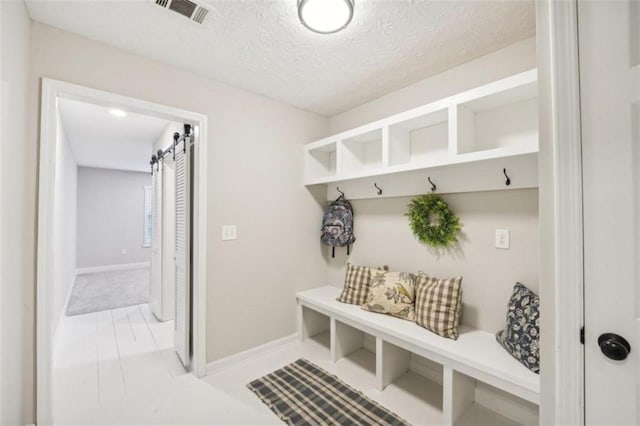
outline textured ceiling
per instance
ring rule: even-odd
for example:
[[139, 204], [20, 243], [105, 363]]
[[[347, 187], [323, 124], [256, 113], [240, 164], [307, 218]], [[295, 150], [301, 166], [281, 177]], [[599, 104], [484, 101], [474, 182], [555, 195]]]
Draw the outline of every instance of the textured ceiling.
[[535, 14], [533, 1], [427, 1], [355, 0], [355, 18], [345, 31], [331, 35], [321, 35], [310, 32], [298, 22], [295, 0], [262, 1], [254, 0], [200, 1], [211, 10], [202, 26], [146, 0], [112, 1], [44, 1], [26, 0], [32, 19], [57, 27], [254, 92], [324, 115], [334, 115], [435, 74], [533, 35], [535, 31]]
[[130, 112], [124, 117], [114, 117], [109, 112], [109, 108], [101, 106], [68, 99], [59, 99], [59, 105], [61, 121], [71, 150], [79, 166], [138, 171], [150, 171], [149, 161], [153, 150], [153, 145], [170, 123], [166, 120]]

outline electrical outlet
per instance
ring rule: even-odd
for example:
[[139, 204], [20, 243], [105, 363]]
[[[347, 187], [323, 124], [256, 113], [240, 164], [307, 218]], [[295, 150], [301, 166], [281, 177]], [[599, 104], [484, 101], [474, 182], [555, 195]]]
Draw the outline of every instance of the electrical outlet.
[[123, 248], [122, 250], [121, 248], [121, 256], [126, 256], [127, 254], [127, 249]]
[[496, 229], [495, 236], [495, 247], [501, 249], [509, 249], [510, 245], [510, 231], [507, 229]]
[[237, 229], [236, 225], [223, 225], [222, 228], [222, 239], [223, 241], [236, 240], [237, 238]]

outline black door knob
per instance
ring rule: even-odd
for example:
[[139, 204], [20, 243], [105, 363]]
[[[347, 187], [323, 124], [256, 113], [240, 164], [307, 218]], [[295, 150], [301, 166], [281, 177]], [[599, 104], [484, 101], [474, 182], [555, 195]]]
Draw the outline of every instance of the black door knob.
[[618, 361], [626, 359], [631, 350], [630, 345], [626, 339], [614, 333], [604, 333], [598, 337], [598, 343], [603, 354], [609, 358]]

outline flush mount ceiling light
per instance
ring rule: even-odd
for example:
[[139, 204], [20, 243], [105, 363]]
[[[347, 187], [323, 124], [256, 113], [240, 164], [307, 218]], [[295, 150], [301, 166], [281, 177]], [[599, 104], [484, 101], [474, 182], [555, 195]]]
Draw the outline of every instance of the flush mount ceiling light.
[[110, 109], [109, 112], [112, 115], [116, 117], [126, 117], [127, 113], [126, 111], [119, 109]]
[[310, 30], [322, 34], [329, 34], [337, 32], [343, 29], [349, 24], [352, 19], [354, 10], [354, 0], [298, 0], [298, 15], [302, 24]]

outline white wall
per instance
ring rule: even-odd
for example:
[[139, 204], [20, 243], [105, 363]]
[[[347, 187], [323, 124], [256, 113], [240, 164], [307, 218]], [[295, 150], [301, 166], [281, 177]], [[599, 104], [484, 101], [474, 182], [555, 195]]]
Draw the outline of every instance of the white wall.
[[[353, 201], [356, 243], [351, 248], [350, 261], [356, 264], [374, 265], [388, 265], [391, 270], [413, 272], [421, 270], [432, 276], [442, 277], [463, 276], [463, 304], [462, 323], [491, 332], [496, 331], [504, 326], [507, 302], [516, 281], [520, 281], [534, 289], [538, 289], [538, 216], [537, 189], [481, 192], [442, 195], [451, 208], [460, 217], [463, 227], [460, 237], [460, 245], [451, 253], [445, 254], [429, 248], [416, 240], [411, 231], [405, 215], [410, 198], [404, 197]], [[344, 280], [344, 263], [346, 259], [346, 249], [336, 249], [336, 258], [332, 259], [329, 254], [329, 283], [341, 287]], [[494, 244], [494, 231], [500, 228], [511, 229], [511, 246], [509, 250], [495, 249]]]
[[31, 23], [23, 2], [1, 1], [0, 5], [1, 63], [2, 84], [1, 88], [2, 118], [0, 181], [1, 187], [0, 272], [0, 425], [21, 425], [34, 422], [34, 385], [35, 369], [34, 356], [35, 256], [35, 216], [37, 153], [37, 145], [31, 139], [38, 126], [32, 109], [27, 112], [28, 95], [30, 88], [28, 79]]
[[[209, 120], [208, 143], [209, 168], [208, 181], [209, 243], [207, 287], [207, 360], [212, 361], [293, 333], [295, 329], [295, 291], [322, 285], [326, 282], [326, 265], [322, 259], [318, 228], [325, 196], [318, 190], [309, 191], [303, 185], [302, 144], [327, 134], [327, 119], [257, 95], [41, 24], [33, 23], [33, 44], [29, 120], [38, 120], [39, 79], [44, 76], [206, 114]], [[22, 148], [29, 161], [28, 181], [33, 182], [36, 175], [37, 125], [28, 131], [29, 138]], [[238, 225], [238, 241], [221, 242], [221, 227], [224, 223]], [[31, 238], [27, 240], [27, 248], [19, 253], [31, 267], [35, 264], [33, 229], [29, 229]], [[33, 339], [33, 321], [29, 321], [24, 332], [26, 339]], [[28, 203], [24, 207], [33, 218], [35, 203]], [[31, 361], [32, 344], [21, 355]], [[26, 284], [33, 290], [32, 275]], [[36, 195], [32, 186], [26, 193]]]
[[[150, 262], [151, 248], [143, 246], [144, 238], [144, 186], [151, 185], [151, 173], [83, 167], [78, 168], [78, 213], [77, 264], [79, 268], [146, 262]], [[122, 250], [126, 250], [126, 254], [122, 255]]]
[[74, 280], [76, 268], [77, 226], [77, 180], [78, 168], [66, 136], [62, 122], [59, 119], [56, 147], [55, 189], [56, 197], [54, 201], [53, 238], [54, 270], [53, 315], [52, 332], [56, 329]]
[[534, 36], [502, 49], [466, 63], [386, 95], [348, 111], [331, 117], [329, 124], [331, 133], [335, 133], [434, 101], [517, 73], [531, 69], [536, 67], [536, 41]]
[[[376, 265], [387, 264], [392, 270], [409, 271], [423, 270], [429, 274], [445, 277], [463, 275], [463, 323], [489, 331], [496, 331], [504, 325], [507, 302], [516, 281], [520, 281], [534, 289], [538, 290], [538, 252], [539, 248], [538, 221], [538, 191], [534, 189], [452, 194], [443, 196], [463, 223], [462, 241], [456, 253], [443, 255], [417, 242], [410, 231], [408, 221], [404, 214], [410, 198], [391, 198], [354, 201], [356, 241], [352, 249], [351, 261], [359, 264]], [[432, 77], [346, 112], [330, 118], [329, 124], [332, 132], [338, 132], [508, 76], [536, 67], [536, 53], [535, 38], [530, 38]], [[333, 285], [342, 286], [344, 272], [345, 250], [337, 250], [336, 259], [327, 256], [329, 268], [329, 282]], [[494, 247], [494, 233], [497, 228], [511, 229], [511, 250], [499, 250]]]

